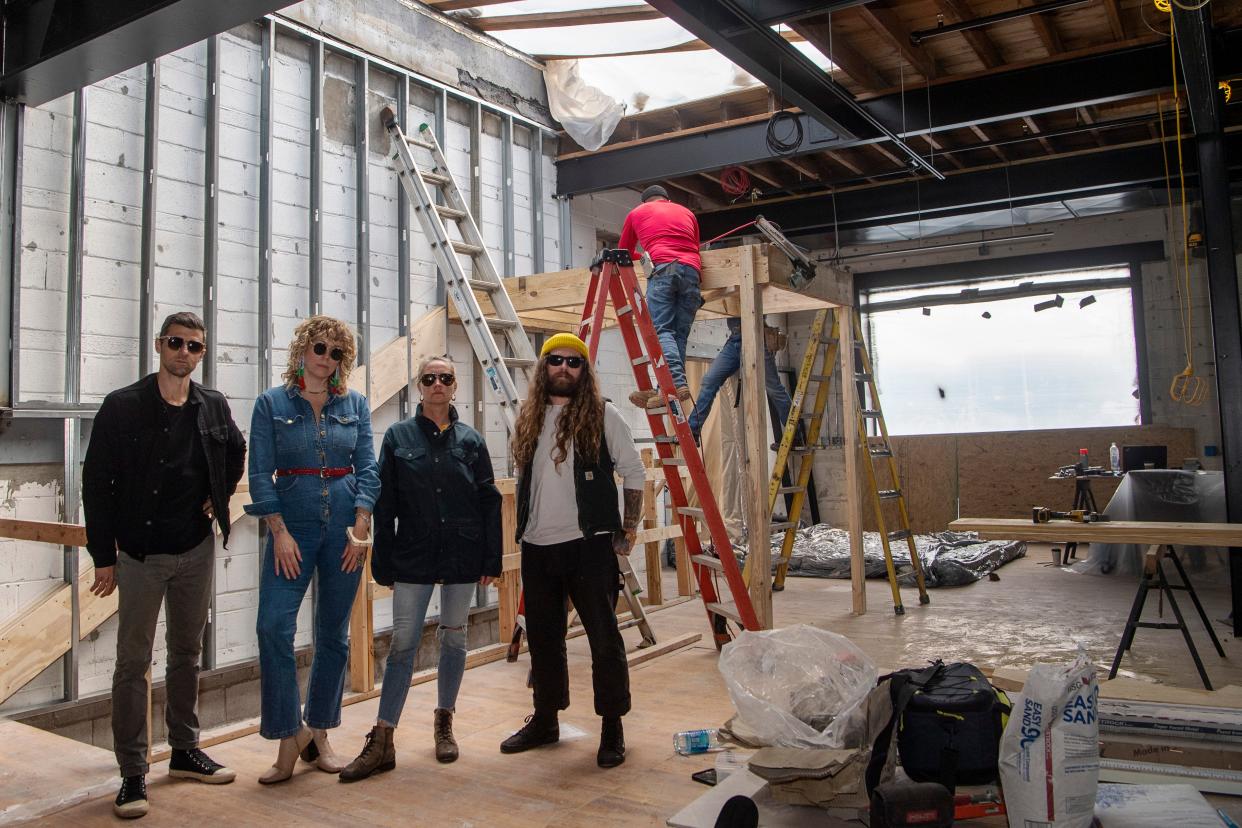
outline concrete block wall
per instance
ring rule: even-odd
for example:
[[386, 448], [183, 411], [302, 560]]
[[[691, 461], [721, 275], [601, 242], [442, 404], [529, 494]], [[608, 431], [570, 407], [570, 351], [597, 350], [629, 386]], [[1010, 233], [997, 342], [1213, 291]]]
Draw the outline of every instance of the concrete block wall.
[[[280, 381], [293, 328], [309, 313], [311, 75], [309, 46], [279, 27], [273, 61], [271, 376], [259, 377], [258, 250], [261, 49], [258, 26], [246, 26], [220, 35], [220, 133], [216, 385], [228, 396], [235, 421], [247, 434], [257, 391]], [[83, 401], [93, 401], [138, 378], [139, 290], [145, 66], [86, 89], [88, 115], [83, 320]], [[27, 112], [23, 167], [19, 353], [21, 402], [63, 402], [69, 202], [73, 98], [69, 96]], [[202, 311], [206, 45], [201, 42], [160, 59], [159, 150], [153, 314], [156, 324], [175, 309]], [[329, 50], [325, 63], [322, 231], [326, 312], [354, 324], [357, 320], [356, 155], [354, 143], [355, 63]], [[401, 322], [397, 298], [397, 181], [388, 161], [388, 139], [377, 118], [379, 108], [396, 102], [398, 76], [373, 64], [368, 81], [369, 154], [366, 159], [370, 188], [368, 325], [360, 334], [376, 350], [395, 336]], [[235, 521], [228, 549], [217, 546], [215, 632], [217, 665], [238, 664], [258, 655], [254, 634], [261, 555], [257, 522], [245, 517]], [[487, 113], [482, 148], [484, 234], [499, 272], [503, 272], [502, 198], [514, 200], [517, 274], [530, 273], [533, 263], [530, 133], [519, 128], [512, 192], [501, 175], [500, 118]], [[0, 540], [0, 624], [61, 581], [60, 549]], [[61, 519], [62, 472], [58, 462], [29, 468], [7, 465], [0, 469], [0, 514], [49, 520]], [[108, 691], [115, 651], [116, 621], [112, 618], [81, 643], [79, 693], [84, 696]], [[421, 227], [410, 215], [410, 324], [437, 305], [438, 275]], [[450, 98], [443, 146], [466, 199], [471, 195], [470, 143], [473, 106]], [[552, 141], [541, 158], [545, 268], [555, 269], [560, 257]], [[55, 702], [62, 694], [59, 663], [2, 706], [4, 712]], [[472, 349], [456, 325], [448, 340], [462, 379], [458, 402], [469, 422], [472, 417]], [[507, 436], [494, 404], [483, 413], [499, 473], [507, 473]], [[408, 124], [434, 123], [435, 93], [411, 84]], [[395, 399], [374, 412], [376, 442], [401, 413]], [[300, 612], [297, 646], [311, 645], [309, 597]], [[162, 620], [152, 666], [157, 677], [164, 671]], [[390, 624], [389, 601], [376, 605], [377, 628]]]

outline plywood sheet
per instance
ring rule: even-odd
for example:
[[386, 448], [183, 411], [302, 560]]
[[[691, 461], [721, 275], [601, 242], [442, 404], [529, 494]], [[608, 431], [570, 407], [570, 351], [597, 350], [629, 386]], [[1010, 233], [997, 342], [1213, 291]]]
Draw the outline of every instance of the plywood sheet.
[[112, 793], [117, 785], [115, 760], [111, 752], [9, 720], [0, 720], [0, 743], [5, 746], [0, 752], [0, 824], [15, 824], [35, 820], [93, 798]]
[[984, 539], [1020, 540], [1050, 542], [1067, 541], [1079, 542], [1126, 543], [1149, 545], [1176, 545], [1242, 547], [1242, 524], [1146, 521], [1115, 521], [1096, 523], [1081, 523], [1065, 520], [1058, 520], [1047, 523], [1034, 524], [1028, 516], [1024, 518], [1000, 518], [966, 517], [949, 524], [954, 531], [977, 531]]
[[[957, 438], [952, 435], [933, 435], [921, 437], [894, 437], [891, 441], [913, 530], [921, 533], [942, 531], [957, 515], [956, 491], [958, 470], [956, 454]], [[876, 530], [874, 516], [869, 512], [866, 526], [870, 530]]]

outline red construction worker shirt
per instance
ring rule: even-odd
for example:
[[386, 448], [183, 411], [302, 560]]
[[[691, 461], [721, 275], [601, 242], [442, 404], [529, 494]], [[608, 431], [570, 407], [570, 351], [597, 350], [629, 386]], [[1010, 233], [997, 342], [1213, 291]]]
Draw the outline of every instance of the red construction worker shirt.
[[670, 201], [654, 200], [637, 206], [627, 215], [620, 235], [619, 246], [629, 251], [634, 257], [636, 242], [648, 253], [655, 265], [675, 261], [692, 266], [701, 272], [702, 267], [699, 252], [699, 226], [693, 213], [685, 207]]

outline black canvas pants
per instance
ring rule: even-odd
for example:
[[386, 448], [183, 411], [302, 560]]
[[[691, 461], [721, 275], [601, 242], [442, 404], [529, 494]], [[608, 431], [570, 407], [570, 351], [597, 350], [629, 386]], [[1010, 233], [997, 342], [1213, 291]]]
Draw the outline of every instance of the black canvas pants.
[[536, 713], [550, 715], [569, 706], [569, 680], [565, 638], [567, 630], [566, 599], [571, 600], [586, 631], [591, 651], [595, 712], [602, 717], [621, 717], [631, 709], [627, 660], [623, 639], [618, 628], [615, 609], [620, 587], [619, 569], [610, 534], [603, 534], [548, 546], [523, 543], [521, 568], [525, 600], [525, 615], [534, 686], [534, 708]]

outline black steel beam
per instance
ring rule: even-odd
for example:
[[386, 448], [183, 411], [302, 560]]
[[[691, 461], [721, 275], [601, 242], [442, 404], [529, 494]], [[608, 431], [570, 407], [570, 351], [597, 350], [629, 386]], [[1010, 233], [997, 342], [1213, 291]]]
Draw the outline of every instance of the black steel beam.
[[864, 4], [870, 0], [830, 0], [826, 2], [812, 2], [808, 0], [735, 0], [735, 4], [753, 18], [764, 25], [775, 25], [779, 23], [789, 23], [807, 18], [830, 14], [848, 8]]
[[847, 132], [860, 137], [882, 137], [892, 141], [913, 167], [922, 168], [937, 178], [943, 176], [930, 163], [895, 135], [890, 126], [880, 122], [858, 104], [849, 92], [769, 26], [756, 19], [748, 12], [746, 0], [652, 0], [648, 3], [701, 39], [734, 63], [757, 78], [780, 96], [832, 131], [839, 133]]
[[109, 0], [30, 0], [3, 4], [4, 43], [0, 95], [36, 106], [292, 4], [288, 0]]
[[[860, 107], [905, 137], [931, 133], [1151, 95], [1172, 87], [1167, 42], [939, 84], [904, 98], [897, 93], [859, 102]], [[558, 161], [558, 195], [573, 195], [615, 188], [704, 171], [777, 159], [766, 146], [766, 120], [677, 136]], [[1222, 32], [1217, 71], [1222, 75], [1242, 74], [1242, 28]], [[803, 143], [788, 156], [875, 142], [877, 137], [848, 139], [833, 142], [817, 124], [815, 129], [804, 129]], [[804, 116], [803, 125], [814, 122]]]
[[[1229, 46], [1218, 52], [1211, 25], [1211, 9], [1202, 4], [1192, 11], [1175, 4], [1172, 10], [1174, 30], [1186, 87], [1186, 94], [1194, 129], [1200, 175], [1204, 235], [1207, 254], [1209, 299], [1226, 500], [1226, 519], [1230, 522], [1242, 520], [1242, 329], [1228, 179], [1230, 153], [1235, 164], [1239, 161], [1239, 146], [1222, 133], [1220, 92], [1217, 87], [1217, 70], [1232, 74], [1230, 68], [1214, 65], [1217, 56], [1230, 60]], [[1234, 634], [1242, 637], [1242, 549], [1233, 549], [1229, 555]]]
[[[1160, 146], [1153, 144], [1070, 156], [954, 174], [944, 181], [918, 180], [849, 191], [796, 198], [788, 198], [699, 213], [698, 218], [703, 237], [709, 238], [732, 229], [760, 214], [779, 225], [787, 235], [897, 223], [924, 218], [941, 217], [1122, 191], [1164, 183], [1164, 162]], [[1231, 134], [1223, 141], [1235, 158], [1242, 147], [1242, 134]]]

